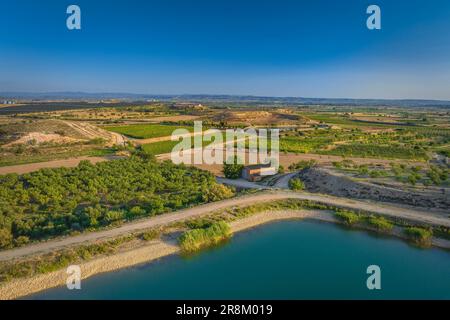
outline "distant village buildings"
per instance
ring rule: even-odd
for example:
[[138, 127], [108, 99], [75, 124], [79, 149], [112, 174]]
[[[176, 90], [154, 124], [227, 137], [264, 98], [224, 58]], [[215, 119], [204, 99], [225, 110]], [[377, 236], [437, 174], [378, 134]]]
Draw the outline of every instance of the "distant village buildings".
[[2, 104], [6, 105], [10, 105], [15, 104], [15, 101], [13, 100], [4, 100]]

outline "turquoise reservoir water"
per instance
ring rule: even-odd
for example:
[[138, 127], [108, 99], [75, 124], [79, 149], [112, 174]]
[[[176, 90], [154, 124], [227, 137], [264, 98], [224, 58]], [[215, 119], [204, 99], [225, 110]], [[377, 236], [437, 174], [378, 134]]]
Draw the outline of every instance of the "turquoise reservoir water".
[[[151, 263], [110, 273], [98, 275], [82, 281], [82, 289], [71, 291], [64, 287], [56, 288], [28, 297], [34, 299], [249, 299], [312, 299], [316, 298], [335, 299], [390, 299], [394, 298], [409, 299], [450, 299], [450, 253], [439, 249], [419, 249], [397, 239], [378, 236], [362, 231], [349, 230], [332, 224], [306, 221], [284, 221], [262, 226], [236, 235], [227, 243], [217, 248], [205, 251], [193, 257], [170, 256]], [[368, 290], [366, 286], [366, 268], [374, 264], [381, 267], [381, 290]]]

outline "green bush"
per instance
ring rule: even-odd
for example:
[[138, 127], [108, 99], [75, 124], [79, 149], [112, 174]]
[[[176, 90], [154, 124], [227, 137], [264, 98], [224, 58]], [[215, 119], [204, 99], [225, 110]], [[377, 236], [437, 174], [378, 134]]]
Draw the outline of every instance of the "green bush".
[[337, 161], [333, 161], [332, 163], [334, 167], [338, 169], [342, 169], [343, 167], [342, 163]]
[[6, 229], [0, 229], [0, 249], [6, 248], [10, 246], [12, 241], [13, 237], [10, 231], [5, 228]]
[[289, 188], [292, 190], [298, 191], [299, 190], [304, 190], [305, 188], [305, 186], [302, 180], [298, 178], [294, 178], [289, 181]]
[[214, 245], [226, 239], [231, 236], [231, 230], [228, 224], [224, 222], [217, 222], [206, 228], [189, 230], [182, 234], [182, 235], [179, 239], [179, 243], [183, 252], [194, 252], [206, 247]]
[[358, 168], [358, 173], [361, 175], [367, 175], [369, 172], [368, 166], [366, 165], [360, 165]]
[[369, 172], [370, 177], [372, 178], [376, 178], [386, 176], [386, 172], [381, 170], [373, 170]]
[[223, 167], [223, 171], [226, 178], [231, 179], [237, 179], [241, 177], [243, 168], [245, 167], [241, 163], [240, 165], [237, 157], [235, 157], [231, 160], [229, 160], [224, 163]]
[[368, 224], [374, 227], [379, 231], [388, 232], [392, 230], [394, 225], [393, 224], [392, 222], [381, 216], [373, 216], [373, 215], [368, 218]]
[[208, 188], [207, 188], [202, 197], [204, 201], [208, 202], [217, 201], [233, 197], [235, 194], [234, 190], [231, 188], [221, 184], [215, 184]]
[[311, 168], [317, 165], [317, 161], [315, 160], [302, 160], [298, 162], [290, 165], [288, 168], [291, 171], [301, 170]]
[[141, 236], [143, 240], [148, 241], [156, 239], [160, 236], [161, 232], [159, 230], [153, 229], [148, 231], [147, 231], [141, 234], [143, 235]]
[[347, 224], [350, 225], [352, 225], [359, 222], [361, 218], [360, 215], [357, 214], [353, 212], [341, 209], [337, 209], [335, 214], [336, 216]]
[[419, 227], [408, 227], [404, 229], [404, 233], [406, 234], [408, 238], [412, 240], [416, 243], [422, 245], [430, 245], [433, 234], [431, 230]]
[[411, 185], [415, 185], [417, 182], [417, 181], [421, 179], [421, 176], [420, 175], [416, 173], [413, 173], [408, 176], [408, 181]]

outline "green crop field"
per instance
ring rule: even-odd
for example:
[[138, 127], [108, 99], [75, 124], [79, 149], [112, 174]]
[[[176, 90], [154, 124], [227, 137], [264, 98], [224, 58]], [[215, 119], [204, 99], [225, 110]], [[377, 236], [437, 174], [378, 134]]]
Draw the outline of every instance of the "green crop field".
[[167, 153], [171, 152], [174, 147], [180, 142], [177, 141], [163, 141], [159, 142], [148, 144], [143, 145], [142, 147], [145, 152], [155, 155]]
[[173, 131], [179, 128], [186, 129], [191, 132], [193, 131], [193, 127], [188, 127], [168, 125], [150, 124], [139, 124], [135, 125], [117, 126], [105, 127], [106, 131], [107, 130], [118, 133], [123, 134], [127, 136], [139, 139], [156, 138], [158, 137], [169, 136], [173, 133]]
[[326, 146], [332, 142], [332, 139], [325, 137], [304, 138], [296, 137], [282, 137], [280, 140], [280, 151], [286, 152], [299, 153], [308, 153], [312, 152], [313, 153], [319, 149]]
[[405, 147], [395, 146], [387, 146], [371, 144], [353, 144], [349, 145], [339, 145], [335, 148], [330, 150], [319, 151], [319, 153], [324, 154], [337, 155], [341, 156], [356, 157], [383, 158], [396, 159], [425, 160], [429, 159], [426, 152], [422, 150]]
[[[143, 145], [142, 147], [145, 152], [155, 155], [157, 155], [171, 152], [175, 146], [180, 142], [176, 141], [159, 141], [161, 142], [157, 142]], [[208, 146], [209, 145], [213, 143], [215, 143], [215, 141], [203, 141], [202, 139], [202, 147]], [[195, 139], [191, 138], [191, 148], [195, 147], [194, 146], [194, 140]], [[223, 134], [223, 138], [225, 142], [225, 134]]]

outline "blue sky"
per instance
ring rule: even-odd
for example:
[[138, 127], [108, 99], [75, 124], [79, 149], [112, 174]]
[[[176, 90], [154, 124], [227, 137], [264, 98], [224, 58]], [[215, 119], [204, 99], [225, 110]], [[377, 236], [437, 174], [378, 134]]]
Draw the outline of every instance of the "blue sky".
[[[410, 0], [380, 1], [349, 0], [343, 1], [317, 0], [304, 1], [196, 0], [157, 0], [153, 1], [125, 0], [94, 1], [76, 0], [0, 0], [0, 91], [28, 91], [37, 92], [60, 91], [119, 92], [158, 94], [242, 94], [272, 96], [375, 98], [403, 98], [450, 99], [450, 0]], [[371, 4], [378, 4], [382, 11], [382, 31], [371, 31], [366, 28], [366, 7]], [[71, 4], [80, 5], [82, 15], [82, 30], [70, 31], [66, 28], [66, 7]]]

